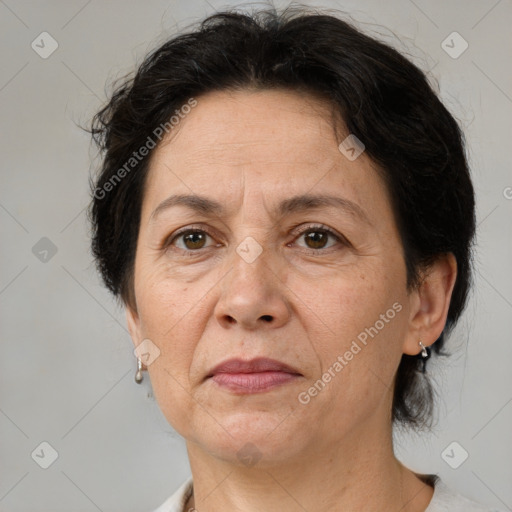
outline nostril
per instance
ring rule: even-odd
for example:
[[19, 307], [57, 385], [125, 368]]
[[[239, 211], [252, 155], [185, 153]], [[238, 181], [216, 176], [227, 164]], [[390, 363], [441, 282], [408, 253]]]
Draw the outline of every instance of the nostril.
[[267, 322], [271, 322], [273, 318], [271, 317], [273, 316], [267, 315], [263, 315], [261, 318]]

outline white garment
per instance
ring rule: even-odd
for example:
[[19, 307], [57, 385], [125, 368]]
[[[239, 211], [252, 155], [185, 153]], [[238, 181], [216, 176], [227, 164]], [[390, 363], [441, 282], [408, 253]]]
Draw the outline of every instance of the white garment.
[[[442, 481], [438, 479], [435, 485], [433, 496], [430, 503], [425, 512], [501, 512], [497, 510], [488, 508], [468, 499], [453, 491]], [[176, 492], [153, 512], [190, 512], [184, 509], [186, 503], [192, 491], [192, 477], [191, 477], [181, 485]]]

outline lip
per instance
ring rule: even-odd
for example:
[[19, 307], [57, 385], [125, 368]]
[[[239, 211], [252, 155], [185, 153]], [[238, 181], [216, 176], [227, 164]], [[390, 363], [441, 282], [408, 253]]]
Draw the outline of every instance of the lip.
[[264, 392], [293, 381], [303, 375], [294, 368], [282, 362], [275, 360], [261, 357], [250, 360], [236, 359], [230, 359], [221, 363], [212, 369], [205, 379], [210, 379], [220, 386], [236, 394], [248, 394]]

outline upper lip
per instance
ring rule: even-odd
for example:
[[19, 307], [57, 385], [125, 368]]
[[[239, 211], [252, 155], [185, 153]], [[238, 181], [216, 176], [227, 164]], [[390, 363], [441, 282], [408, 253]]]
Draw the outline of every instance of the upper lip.
[[272, 359], [261, 357], [249, 360], [245, 360], [237, 358], [233, 358], [220, 363], [216, 366], [208, 373], [207, 378], [219, 373], [258, 373], [270, 371], [278, 371], [286, 373], [301, 375], [296, 369], [282, 362]]

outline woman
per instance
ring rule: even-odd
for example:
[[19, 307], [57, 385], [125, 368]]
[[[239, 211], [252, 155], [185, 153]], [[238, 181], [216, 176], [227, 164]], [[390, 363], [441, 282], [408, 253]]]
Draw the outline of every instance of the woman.
[[458, 125], [430, 88], [423, 73], [400, 54], [335, 17], [290, 8], [279, 14], [271, 10], [250, 15], [225, 12], [206, 19], [198, 30], [171, 39], [146, 58], [134, 78], [118, 87], [107, 106], [96, 115], [92, 131], [104, 154], [101, 171], [92, 188], [93, 251], [107, 287], [123, 301], [138, 360], [137, 382], [147, 368], [156, 399], [171, 426], [186, 439], [192, 477], [156, 511], [401, 511], [406, 512], [487, 510], [453, 492], [435, 475], [417, 475], [394, 457], [392, 426], [429, 427], [433, 403], [426, 365], [432, 348], [437, 355], [464, 308], [471, 278], [471, 251], [475, 229], [474, 194]]

